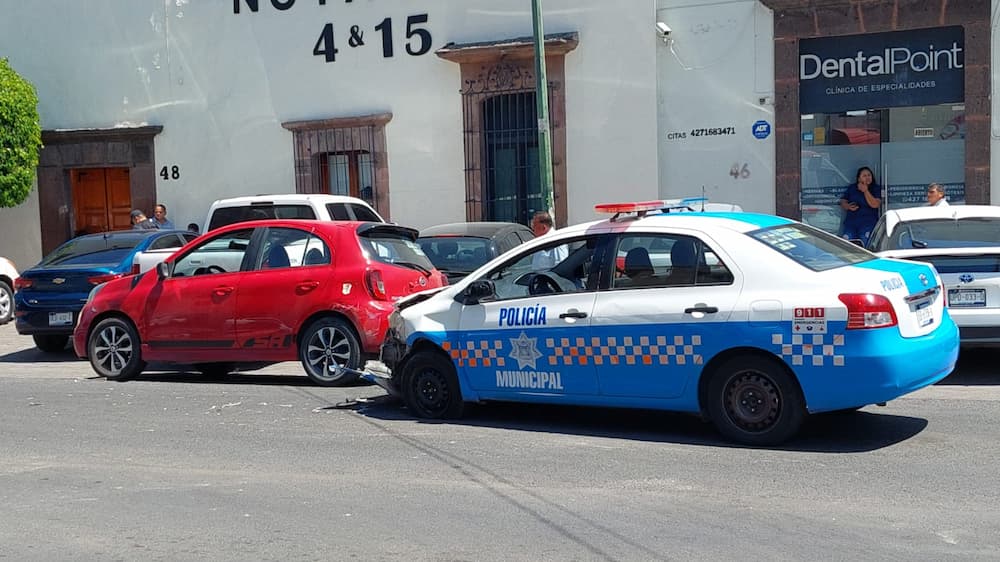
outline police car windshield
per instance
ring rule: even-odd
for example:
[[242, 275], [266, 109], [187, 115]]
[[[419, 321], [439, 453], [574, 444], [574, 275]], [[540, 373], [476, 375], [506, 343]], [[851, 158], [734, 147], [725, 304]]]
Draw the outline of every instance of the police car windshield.
[[814, 271], [823, 271], [876, 259], [874, 255], [854, 244], [820, 230], [799, 224], [786, 224], [746, 233], [750, 236], [798, 263]]

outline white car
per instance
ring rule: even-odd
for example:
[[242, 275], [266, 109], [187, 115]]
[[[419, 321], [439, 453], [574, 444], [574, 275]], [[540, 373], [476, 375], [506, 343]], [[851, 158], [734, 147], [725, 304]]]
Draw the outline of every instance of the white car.
[[366, 201], [354, 197], [325, 194], [276, 194], [240, 197], [216, 200], [211, 206], [205, 221], [205, 232], [233, 223], [264, 219], [350, 220], [373, 222], [387, 222]]
[[[837, 237], [786, 218], [749, 213], [665, 213], [661, 203], [601, 205], [597, 209], [615, 218], [569, 227], [526, 243], [493, 260], [454, 285], [402, 299], [391, 317], [381, 363], [371, 363], [365, 377], [402, 396], [411, 413], [424, 418], [456, 418], [467, 403], [490, 400], [661, 409], [704, 415], [729, 439], [750, 444], [776, 444], [794, 435], [808, 413], [842, 410], [882, 403], [940, 380], [953, 370], [959, 351], [958, 331], [944, 304], [940, 280], [931, 265], [879, 257]], [[533, 255], [563, 246], [567, 257], [547, 270], [532, 270]]]
[[918, 207], [887, 211], [873, 231], [868, 248], [882, 256], [918, 260], [933, 264], [942, 278], [947, 291], [947, 303], [950, 313], [959, 327], [962, 343], [970, 345], [989, 345], [1000, 344], [1000, 207], [980, 205]]
[[12, 261], [5, 258], [0, 257], [0, 325], [8, 323], [13, 319], [14, 308], [13, 297], [15, 282], [19, 275], [15, 265]]

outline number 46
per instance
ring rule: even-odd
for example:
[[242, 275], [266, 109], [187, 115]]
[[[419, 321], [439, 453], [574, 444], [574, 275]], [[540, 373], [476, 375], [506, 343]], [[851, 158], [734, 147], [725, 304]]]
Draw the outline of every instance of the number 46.
[[748, 166], [748, 163], [742, 163], [742, 165], [738, 162], [733, 164], [728, 174], [735, 179], [746, 179], [750, 177], [751, 173]]

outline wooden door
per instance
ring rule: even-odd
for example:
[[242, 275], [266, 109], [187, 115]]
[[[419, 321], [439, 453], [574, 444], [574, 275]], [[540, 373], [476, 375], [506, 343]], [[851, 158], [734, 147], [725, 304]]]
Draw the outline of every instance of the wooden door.
[[128, 168], [71, 169], [71, 180], [75, 222], [74, 227], [74, 236], [113, 230], [125, 230], [131, 228], [130, 214], [131, 210], [131, 199], [129, 173]]
[[107, 168], [106, 173], [106, 182], [111, 230], [127, 230], [132, 228], [130, 215], [132, 208], [129, 168]]

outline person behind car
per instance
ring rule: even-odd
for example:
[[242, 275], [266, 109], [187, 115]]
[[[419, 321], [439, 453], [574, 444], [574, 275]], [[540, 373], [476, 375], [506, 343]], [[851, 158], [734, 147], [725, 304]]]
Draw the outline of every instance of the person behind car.
[[130, 213], [132, 224], [132, 230], [157, 230], [159, 228], [154, 222], [147, 218], [143, 211], [136, 209]]
[[166, 216], [167, 210], [165, 206], [161, 202], [154, 207], [154, 216], [153, 220], [159, 229], [168, 230], [174, 230], [176, 225]]
[[945, 190], [941, 184], [935, 182], [930, 184], [927, 189], [927, 206], [939, 206], [944, 207], [949, 206], [946, 200]]
[[838, 204], [846, 211], [843, 223], [842, 237], [849, 240], [856, 239], [861, 240], [862, 245], [866, 244], [873, 228], [878, 220], [881, 203], [882, 188], [874, 180], [874, 175], [870, 167], [864, 166], [858, 169], [855, 183], [847, 186]]
[[[533, 256], [532, 263], [532, 268], [536, 270], [550, 269], [568, 256], [568, 246], [564, 245], [560, 245], [549, 249], [538, 252]], [[536, 238], [542, 237], [550, 234], [556, 231], [553, 227], [553, 220], [549, 212], [543, 211], [538, 211], [533, 216], [531, 222], [531, 228]]]

